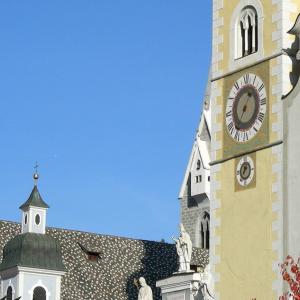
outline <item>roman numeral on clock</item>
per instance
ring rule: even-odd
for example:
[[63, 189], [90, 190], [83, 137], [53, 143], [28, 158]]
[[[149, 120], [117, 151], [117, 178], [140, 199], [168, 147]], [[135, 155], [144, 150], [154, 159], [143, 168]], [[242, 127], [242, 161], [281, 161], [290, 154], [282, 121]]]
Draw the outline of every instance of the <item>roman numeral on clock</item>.
[[237, 82], [235, 82], [234, 87], [237, 89], [235, 90], [239, 90], [239, 83]]
[[232, 116], [232, 111], [228, 111], [227, 113], [226, 111], [226, 118], [228, 118]]
[[250, 76], [251, 75], [247, 74], [245, 76], [244, 74], [243, 80], [244, 78], [244, 83], [247, 84], [250, 82]]
[[234, 127], [233, 122], [230, 122], [227, 126], [229, 132], [232, 134], [234, 130]]
[[262, 123], [264, 119], [264, 113], [260, 112], [258, 116], [258, 120]]
[[264, 98], [260, 100], [260, 105], [266, 105], [266, 98]]
[[240, 139], [239, 131], [236, 131], [234, 138], [235, 140], [239, 141]]
[[249, 133], [245, 132], [243, 134], [243, 140], [244, 142], [248, 140], [249, 139], [248, 134]]
[[258, 89], [258, 92], [261, 92], [264, 88], [264, 84], [262, 83]]

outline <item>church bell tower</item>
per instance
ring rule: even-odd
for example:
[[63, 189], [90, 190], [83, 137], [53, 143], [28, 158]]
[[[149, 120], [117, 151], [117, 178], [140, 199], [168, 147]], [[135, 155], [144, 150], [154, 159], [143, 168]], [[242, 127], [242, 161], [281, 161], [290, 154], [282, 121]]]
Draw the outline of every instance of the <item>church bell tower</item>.
[[300, 112], [299, 98], [295, 99], [299, 74], [298, 56], [299, 44], [298, 38], [299, 26], [295, 23], [300, 10], [300, 2], [296, 0], [214, 0], [213, 4], [213, 35], [211, 75], [211, 180], [210, 221], [211, 230], [210, 249], [210, 259], [214, 280], [215, 299], [249, 300], [254, 299], [268, 300], [277, 299], [285, 291], [278, 264], [282, 262], [287, 255], [298, 257], [300, 253], [300, 239], [296, 233], [300, 225], [296, 213], [300, 208], [297, 197], [297, 191], [300, 185], [299, 171], [296, 170], [300, 142], [298, 137], [300, 128], [296, 112]]

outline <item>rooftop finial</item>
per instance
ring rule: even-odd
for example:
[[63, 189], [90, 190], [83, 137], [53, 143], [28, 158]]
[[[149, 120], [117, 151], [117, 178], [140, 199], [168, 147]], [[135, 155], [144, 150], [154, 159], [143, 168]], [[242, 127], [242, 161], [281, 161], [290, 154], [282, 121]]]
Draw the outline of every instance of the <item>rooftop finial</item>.
[[39, 166], [36, 160], [36, 163], [34, 167], [35, 171], [34, 176], [33, 174], [33, 178], [35, 182], [35, 186], [37, 186], [37, 182], [39, 178], [38, 169]]

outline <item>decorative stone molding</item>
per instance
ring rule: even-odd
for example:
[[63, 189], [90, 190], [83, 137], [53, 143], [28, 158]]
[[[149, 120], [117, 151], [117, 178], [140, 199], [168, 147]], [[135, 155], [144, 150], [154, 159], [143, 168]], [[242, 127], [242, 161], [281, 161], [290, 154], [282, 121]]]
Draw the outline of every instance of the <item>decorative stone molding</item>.
[[221, 27], [222, 29], [224, 23], [224, 19], [222, 15], [222, 10], [224, 6], [223, 0], [214, 0], [213, 3], [213, 35], [212, 66], [211, 70], [212, 72], [212, 76], [213, 78], [221, 75], [222, 71], [220, 67], [220, 63], [223, 59], [224, 54], [222, 50], [221, 50], [224, 39], [224, 37], [222, 33], [221, 32]]
[[[256, 62], [264, 57], [263, 38], [263, 25], [264, 27], [263, 20], [264, 22], [263, 6], [259, 0], [243, 0], [239, 2], [232, 15], [230, 27], [230, 45], [234, 45], [234, 47], [230, 47], [229, 66], [229, 71], [231, 71]], [[237, 32], [237, 22], [240, 21], [242, 12], [246, 7], [253, 7], [256, 11], [257, 15], [258, 27], [258, 45], [257, 52], [251, 54], [244, 57], [238, 57], [238, 45], [239, 47]]]
[[40, 287], [42, 287], [46, 292], [46, 296], [47, 300], [49, 300], [51, 295], [50, 291], [47, 289], [46, 285], [43, 284], [42, 280], [38, 280], [37, 282], [28, 292], [31, 298], [32, 299], [35, 288]]
[[[283, 293], [283, 283], [280, 274], [278, 264], [279, 261], [283, 261], [283, 193], [283, 188], [282, 184], [283, 180], [282, 176], [283, 168], [283, 163], [282, 159], [283, 155], [283, 145], [272, 146], [272, 176], [273, 180], [272, 185], [272, 210], [274, 214], [274, 220], [272, 224], [273, 239], [272, 248], [274, 255], [274, 259], [272, 268], [274, 273], [274, 280], [272, 284], [273, 290], [277, 298]], [[271, 81], [273, 82], [271, 95], [269, 95], [270, 103], [271, 129], [271, 140], [279, 140], [283, 139], [283, 116], [282, 97], [284, 86], [283, 80], [284, 64], [284, 56], [279, 56], [271, 61]]]

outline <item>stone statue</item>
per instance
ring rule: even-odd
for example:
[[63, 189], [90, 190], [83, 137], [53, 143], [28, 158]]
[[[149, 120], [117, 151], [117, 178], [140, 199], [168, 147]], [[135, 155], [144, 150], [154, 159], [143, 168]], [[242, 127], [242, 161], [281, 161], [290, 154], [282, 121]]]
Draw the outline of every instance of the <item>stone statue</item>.
[[192, 253], [192, 243], [189, 235], [185, 230], [183, 224], [180, 224], [180, 235], [178, 239], [173, 238], [176, 244], [176, 248], [179, 259], [179, 272], [186, 272], [190, 271], [190, 265]]
[[152, 290], [151, 290], [150, 286], [147, 285], [145, 278], [141, 277], [140, 277], [138, 281], [134, 280], [134, 284], [138, 287], [139, 286], [138, 300], [153, 300]]
[[210, 300], [214, 299], [213, 292], [213, 280], [212, 275], [210, 269], [210, 265], [208, 264], [205, 268], [203, 273], [201, 275], [201, 290], [203, 297], [204, 300]]

